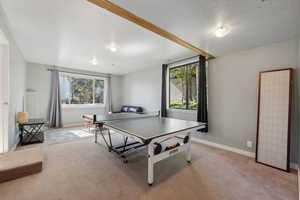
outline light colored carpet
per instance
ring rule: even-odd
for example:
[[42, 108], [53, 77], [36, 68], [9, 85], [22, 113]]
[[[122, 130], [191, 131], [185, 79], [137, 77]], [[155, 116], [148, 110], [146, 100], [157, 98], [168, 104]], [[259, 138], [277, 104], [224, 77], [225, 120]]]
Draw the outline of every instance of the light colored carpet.
[[158, 163], [155, 167], [155, 183], [151, 188], [147, 184], [147, 158], [142, 154], [136, 154], [129, 158], [129, 164], [124, 164], [113, 154], [108, 152], [102, 145], [94, 143], [93, 138], [89, 138], [72, 142], [53, 145], [44, 144], [45, 156], [44, 168], [41, 173], [16, 180], [0, 184], [0, 200], [33, 200], [37, 199], [50, 200], [74, 200], [79, 199], [83, 200], [116, 199], [121, 200], [144, 199], [167, 200], [165, 199], [210, 200], [289, 200], [297, 199], [297, 174], [287, 173], [257, 164], [252, 159], [233, 153], [193, 143], [192, 150], [192, 165], [187, 165], [183, 155], [178, 155]]

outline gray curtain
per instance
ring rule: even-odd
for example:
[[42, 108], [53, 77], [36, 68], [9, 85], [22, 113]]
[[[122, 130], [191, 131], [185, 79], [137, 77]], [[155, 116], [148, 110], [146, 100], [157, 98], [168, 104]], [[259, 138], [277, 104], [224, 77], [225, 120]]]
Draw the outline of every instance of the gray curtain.
[[111, 112], [112, 112], [112, 96], [111, 81], [111, 77], [108, 77], [107, 80], [107, 91], [106, 102], [105, 109], [106, 113]]
[[62, 120], [61, 105], [60, 90], [59, 77], [59, 73], [57, 70], [53, 70], [52, 72], [51, 70], [51, 84], [52, 86], [51, 91], [51, 95], [49, 113], [49, 127], [52, 128], [59, 128], [63, 127]]
[[167, 96], [166, 92], [167, 88], [166, 89], [167, 84], [166, 80], [167, 78], [167, 74], [168, 66], [167, 64], [163, 64], [162, 67], [162, 86], [161, 103], [161, 117], [167, 117]]
[[200, 129], [197, 131], [204, 132], [208, 132], [208, 120], [207, 101], [207, 83], [206, 74], [207, 76], [206, 69], [206, 59], [205, 57], [200, 55], [199, 58], [198, 78], [198, 102], [197, 117], [197, 121], [200, 122], [206, 123], [206, 127], [202, 129]]

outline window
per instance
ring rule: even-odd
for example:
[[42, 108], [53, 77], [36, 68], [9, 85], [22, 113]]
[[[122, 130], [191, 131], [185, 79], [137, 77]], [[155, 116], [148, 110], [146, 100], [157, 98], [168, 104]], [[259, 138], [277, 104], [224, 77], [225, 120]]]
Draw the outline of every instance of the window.
[[198, 63], [193, 63], [185, 65], [171, 68], [170, 67], [169, 74], [169, 108], [174, 109], [187, 109], [191, 110], [193, 109], [197, 109], [197, 81], [198, 77], [197, 75], [198, 67]]
[[60, 85], [61, 99], [62, 105], [68, 106], [69, 105], [104, 105], [105, 103], [105, 79], [92, 77], [90, 76], [77, 75], [66, 73], [61, 73], [60, 76]]

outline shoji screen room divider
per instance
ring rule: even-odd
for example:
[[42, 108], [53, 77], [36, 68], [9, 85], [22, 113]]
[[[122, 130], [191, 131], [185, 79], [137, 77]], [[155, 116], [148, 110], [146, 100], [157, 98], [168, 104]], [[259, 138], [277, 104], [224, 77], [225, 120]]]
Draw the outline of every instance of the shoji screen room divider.
[[256, 162], [260, 163], [279, 169], [286, 171], [289, 171], [289, 157], [290, 135], [291, 108], [292, 92], [292, 68], [287, 68], [285, 69], [280, 69], [260, 72], [259, 77], [258, 99], [257, 134], [256, 157]]

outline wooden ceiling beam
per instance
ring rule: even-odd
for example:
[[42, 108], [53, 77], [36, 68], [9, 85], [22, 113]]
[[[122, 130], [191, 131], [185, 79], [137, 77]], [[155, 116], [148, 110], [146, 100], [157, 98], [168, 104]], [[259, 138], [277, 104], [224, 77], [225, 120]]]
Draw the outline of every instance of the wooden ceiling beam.
[[107, 0], [87, 0], [90, 2], [117, 15], [142, 27], [159, 35], [182, 46], [191, 50], [200, 55], [204, 56], [208, 59], [212, 59], [215, 58], [214, 56], [181, 39], [175, 35], [166, 31], [159, 27], [143, 19], [124, 9], [115, 4], [114, 4]]

